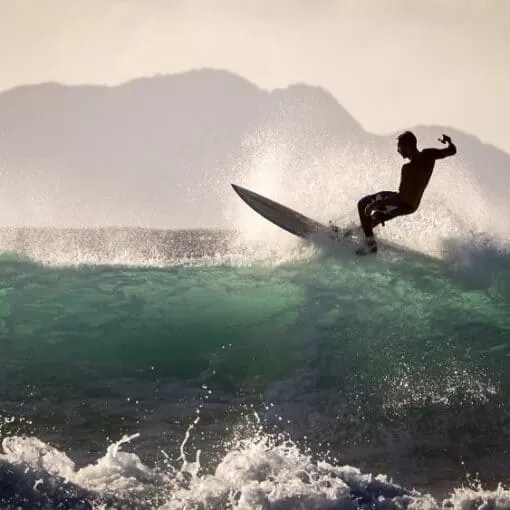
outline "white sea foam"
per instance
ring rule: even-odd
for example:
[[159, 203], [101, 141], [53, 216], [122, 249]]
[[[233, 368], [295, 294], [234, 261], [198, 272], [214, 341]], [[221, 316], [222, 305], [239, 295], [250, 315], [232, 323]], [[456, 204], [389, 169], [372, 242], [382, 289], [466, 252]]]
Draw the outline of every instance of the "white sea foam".
[[227, 452], [216, 466], [200, 466], [199, 451], [191, 462], [184, 453], [184, 447], [192, 428], [198, 424], [196, 419], [187, 433], [176, 461], [172, 463], [170, 455], [164, 454], [162, 468], [148, 467], [136, 454], [124, 452], [122, 446], [137, 438], [137, 434], [122, 439], [108, 447], [106, 454], [94, 463], [78, 469], [66, 454], [34, 437], [8, 437], [3, 439], [0, 460], [18, 471], [19, 476], [29, 481], [34, 493], [47, 491], [51, 509], [64, 501], [55, 497], [55, 490], [48, 491], [48, 479], [53, 480], [52, 484], [67, 484], [67, 495], [82, 489], [87, 491], [87, 498], [98, 505], [108, 497], [110, 501], [122, 501], [122, 507], [157, 508], [164, 510], [198, 509], [291, 510], [297, 509], [310, 510], [354, 509], [368, 506], [375, 509], [402, 508], [431, 510], [448, 507], [464, 510], [490, 508], [501, 510], [510, 508], [510, 491], [500, 485], [495, 491], [484, 490], [482, 486], [455, 489], [444, 501], [437, 501], [430, 495], [403, 488], [383, 474], [364, 473], [354, 467], [317, 459], [288, 439], [264, 434], [261, 429], [240, 435], [232, 441]]

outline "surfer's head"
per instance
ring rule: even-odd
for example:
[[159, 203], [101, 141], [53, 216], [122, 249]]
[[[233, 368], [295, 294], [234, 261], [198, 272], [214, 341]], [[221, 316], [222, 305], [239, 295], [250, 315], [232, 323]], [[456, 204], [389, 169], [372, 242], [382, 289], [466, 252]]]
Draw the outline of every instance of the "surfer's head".
[[407, 131], [398, 136], [398, 142], [397, 149], [399, 153], [404, 158], [410, 159], [417, 151], [417, 138], [411, 131]]

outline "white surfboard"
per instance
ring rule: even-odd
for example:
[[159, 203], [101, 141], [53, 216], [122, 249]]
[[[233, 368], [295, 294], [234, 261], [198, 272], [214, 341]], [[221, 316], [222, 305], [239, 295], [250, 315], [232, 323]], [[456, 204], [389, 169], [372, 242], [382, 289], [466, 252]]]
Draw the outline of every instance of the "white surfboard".
[[[335, 246], [339, 244], [348, 247], [352, 249], [358, 246], [359, 227], [334, 230], [332, 225], [327, 226], [317, 221], [307, 217], [290, 208], [278, 203], [252, 191], [232, 183], [233, 188], [240, 197], [254, 210], [262, 216], [274, 224], [292, 234], [319, 244], [329, 244], [335, 240]], [[346, 232], [350, 232], [347, 237]]]
[[332, 232], [331, 228], [301, 214], [285, 206], [247, 189], [232, 183], [233, 188], [240, 197], [254, 210], [272, 223], [294, 235], [305, 238], [313, 234], [320, 232]]

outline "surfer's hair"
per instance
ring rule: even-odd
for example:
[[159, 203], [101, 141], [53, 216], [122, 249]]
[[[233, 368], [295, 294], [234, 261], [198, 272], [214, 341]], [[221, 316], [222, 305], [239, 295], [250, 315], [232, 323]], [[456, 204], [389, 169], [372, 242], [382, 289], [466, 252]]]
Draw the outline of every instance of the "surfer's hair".
[[415, 135], [411, 132], [407, 131], [398, 136], [398, 144], [402, 146], [413, 148], [417, 148], [417, 139]]

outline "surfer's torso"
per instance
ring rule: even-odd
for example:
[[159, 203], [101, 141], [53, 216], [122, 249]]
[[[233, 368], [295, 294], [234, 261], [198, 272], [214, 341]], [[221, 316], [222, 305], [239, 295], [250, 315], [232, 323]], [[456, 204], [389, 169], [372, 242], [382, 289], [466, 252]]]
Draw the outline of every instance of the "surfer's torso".
[[401, 180], [399, 190], [399, 194], [402, 201], [414, 209], [418, 208], [422, 197], [431, 177], [435, 164], [435, 159], [434, 150], [426, 149], [419, 152], [407, 163], [402, 166], [401, 175]]

